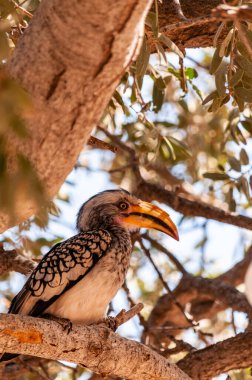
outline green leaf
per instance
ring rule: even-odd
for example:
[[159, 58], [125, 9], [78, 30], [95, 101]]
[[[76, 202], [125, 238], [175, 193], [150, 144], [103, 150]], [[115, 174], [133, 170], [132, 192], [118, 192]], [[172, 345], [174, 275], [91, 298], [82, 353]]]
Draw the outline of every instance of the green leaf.
[[174, 145], [178, 147], [187, 157], [191, 157], [192, 155], [187, 145], [181, 141], [180, 141], [175, 138], [171, 136], [169, 136], [169, 141]]
[[174, 161], [176, 160], [176, 156], [174, 150], [174, 149], [170, 141], [169, 142], [169, 138], [164, 136], [163, 138], [166, 143], [170, 156]]
[[136, 64], [136, 75], [139, 85], [140, 89], [142, 84], [142, 79], [144, 75], [146, 72], [148, 65], [150, 54], [149, 46], [147, 42], [146, 38], [144, 35], [143, 43], [141, 48], [140, 53], [137, 59]]
[[219, 53], [220, 49], [220, 47], [217, 47], [214, 53], [211, 63], [209, 71], [210, 74], [214, 74], [216, 72], [220, 65], [222, 61], [222, 58], [224, 57], [220, 57]]
[[158, 39], [172, 51], [178, 55], [179, 57], [183, 59], [184, 57], [184, 55], [174, 42], [168, 37], [163, 34], [159, 33]]
[[203, 175], [204, 178], [215, 180], [215, 181], [220, 180], [225, 180], [229, 179], [229, 175], [225, 173], [213, 172], [205, 172]]
[[198, 75], [197, 71], [193, 68], [185, 68], [185, 76], [189, 79], [193, 79], [198, 77]]
[[203, 98], [201, 92], [197, 86], [190, 81], [190, 83], [193, 89], [199, 97], [201, 100], [202, 102], [203, 100]]
[[173, 67], [169, 67], [168, 69], [168, 73], [169, 72], [175, 76], [176, 78], [180, 80], [181, 77], [180, 70], [172, 68]]
[[232, 169], [238, 172], [242, 171], [241, 170], [241, 163], [234, 157], [230, 157], [228, 160], [229, 163]]
[[249, 163], [249, 158], [247, 153], [245, 149], [243, 147], [240, 152], [240, 161], [242, 165], [248, 165]]

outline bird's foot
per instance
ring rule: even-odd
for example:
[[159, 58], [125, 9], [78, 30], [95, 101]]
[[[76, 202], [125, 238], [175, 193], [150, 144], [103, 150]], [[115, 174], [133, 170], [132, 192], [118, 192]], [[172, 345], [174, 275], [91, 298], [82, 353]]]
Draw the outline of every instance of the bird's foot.
[[95, 323], [98, 324], [103, 325], [115, 332], [117, 330], [118, 326], [118, 322], [116, 317], [108, 316]]
[[106, 326], [110, 329], [115, 332], [117, 330], [118, 326], [118, 322], [116, 317], [108, 316], [105, 319], [104, 317], [104, 322]]
[[72, 323], [69, 319], [63, 318], [58, 317], [50, 314], [43, 314], [42, 317], [46, 319], [54, 321], [61, 325], [61, 327], [64, 329], [62, 330], [67, 332], [68, 335], [71, 332], [72, 328]]

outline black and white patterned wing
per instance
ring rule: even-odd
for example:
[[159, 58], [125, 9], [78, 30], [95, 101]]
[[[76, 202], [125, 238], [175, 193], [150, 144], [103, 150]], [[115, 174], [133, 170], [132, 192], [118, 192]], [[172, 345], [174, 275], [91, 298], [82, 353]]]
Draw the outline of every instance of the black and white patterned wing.
[[85, 276], [107, 252], [110, 246], [112, 238], [108, 232], [103, 230], [93, 231], [80, 233], [65, 241], [54, 246], [44, 257], [34, 270], [21, 291], [16, 296], [13, 300], [9, 309], [9, 313], [37, 316], [41, 315], [54, 302], [64, 293], [71, 288]]

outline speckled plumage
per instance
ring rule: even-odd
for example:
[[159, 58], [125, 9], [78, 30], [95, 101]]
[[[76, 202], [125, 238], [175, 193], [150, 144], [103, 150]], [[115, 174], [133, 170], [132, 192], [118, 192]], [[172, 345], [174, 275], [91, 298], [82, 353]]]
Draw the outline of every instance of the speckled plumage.
[[[78, 223], [79, 233], [67, 240], [54, 246], [44, 257], [31, 274], [23, 288], [12, 301], [9, 313], [36, 316], [46, 314], [69, 319], [74, 322], [92, 323], [104, 317], [108, 304], [122, 285], [124, 281], [129, 264], [130, 255], [132, 250], [129, 232], [122, 227], [111, 223], [111, 214], [108, 209], [115, 196], [114, 191], [109, 191], [106, 195], [107, 204], [100, 203], [104, 193], [92, 198], [82, 206], [78, 215]], [[129, 194], [123, 191], [119, 191], [120, 199], [124, 199]], [[92, 230], [85, 230], [92, 227]]]
[[51, 314], [55, 316], [69, 319], [74, 322], [92, 323], [103, 317], [109, 302], [123, 283], [128, 267], [131, 250], [130, 235], [119, 227], [110, 232], [103, 230], [82, 232], [52, 248], [35, 269], [21, 291], [13, 300], [9, 312], [35, 316], [40, 316], [44, 314]]
[[[85, 202], [78, 213], [77, 222], [78, 234], [63, 242], [56, 245], [46, 254], [28, 279], [23, 288], [12, 301], [9, 312], [16, 314], [28, 315], [36, 317], [48, 314], [57, 317], [68, 319], [74, 322], [93, 323], [104, 317], [109, 303], [124, 283], [129, 264], [132, 247], [129, 229], [139, 225], [166, 231], [171, 232], [174, 224], [169, 225], [169, 216], [155, 206], [142, 202], [124, 190], [110, 190], [98, 194]], [[16, 355], [4, 354], [1, 360], [8, 360]], [[168, 224], [160, 219], [162, 216], [167, 219]], [[176, 226], [173, 237], [177, 238]]]

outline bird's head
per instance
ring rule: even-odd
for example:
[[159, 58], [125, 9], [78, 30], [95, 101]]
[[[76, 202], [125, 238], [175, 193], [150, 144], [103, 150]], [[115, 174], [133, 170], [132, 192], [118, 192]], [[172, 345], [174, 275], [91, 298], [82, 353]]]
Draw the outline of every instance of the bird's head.
[[137, 198], [126, 191], [121, 189], [122, 190], [112, 190], [104, 191], [92, 197], [82, 205], [78, 214], [77, 221], [77, 228], [81, 231], [103, 228], [108, 229], [113, 226], [120, 226], [126, 229], [147, 228], [152, 228], [163, 232], [169, 235], [175, 239], [179, 240], [177, 229], [175, 225], [167, 213], [158, 207], [150, 203], [145, 202]]

